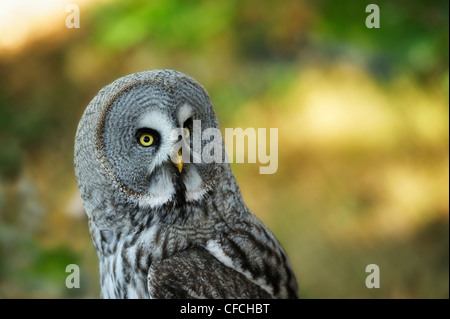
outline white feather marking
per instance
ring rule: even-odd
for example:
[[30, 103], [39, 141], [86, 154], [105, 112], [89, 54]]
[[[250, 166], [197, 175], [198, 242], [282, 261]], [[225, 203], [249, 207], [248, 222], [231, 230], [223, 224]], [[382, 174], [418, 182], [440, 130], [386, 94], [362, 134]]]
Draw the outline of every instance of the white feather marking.
[[168, 136], [169, 135], [171, 130], [172, 130], [172, 126], [171, 122], [167, 116], [163, 114], [158, 110], [159, 111], [155, 110], [145, 113], [139, 120], [139, 124], [142, 128], [143, 127], [151, 128], [160, 132], [161, 133], [165, 132]]
[[204, 185], [203, 181], [200, 176], [195, 169], [191, 169], [189, 170], [188, 170], [184, 180], [184, 183], [186, 187], [186, 200], [189, 201], [196, 201], [202, 199], [208, 190], [209, 189], [207, 189], [201, 186], [205, 186]]
[[167, 194], [163, 194], [160, 196], [156, 196], [146, 195], [140, 196], [138, 200], [139, 206], [141, 208], [146, 208], [150, 207], [151, 208], [155, 208], [160, 206], [168, 202], [172, 197], [172, 195]]
[[148, 196], [144, 196], [140, 201], [140, 205], [144, 205], [154, 207], [160, 206], [165, 203], [172, 199], [172, 198], [175, 193], [175, 189], [170, 177], [168, 173], [164, 169], [160, 169], [158, 174], [155, 176], [154, 180], [152, 180], [148, 189]]
[[238, 264], [234, 263], [232, 259], [227, 255], [226, 255], [221, 246], [217, 241], [213, 240], [209, 240], [207, 243], [206, 249], [215, 257], [226, 266], [231, 268], [237, 271], [245, 276], [249, 280], [257, 285], [271, 294], [273, 294], [273, 288], [269, 285], [267, 283], [263, 278], [254, 278], [249, 271], [244, 271]]
[[153, 250], [154, 241], [156, 233], [158, 227], [156, 226], [157, 222], [154, 223], [156, 224], [147, 229], [144, 229], [139, 236], [138, 240], [137, 241], [136, 246], [144, 246], [151, 247]]
[[129, 287], [127, 291], [127, 299], [141, 299], [140, 295], [137, 293], [136, 289], [132, 288]]
[[100, 273], [105, 274], [103, 279], [101, 283], [101, 290], [102, 298], [107, 299], [111, 298], [115, 298], [116, 294], [116, 282], [122, 280], [122, 278], [115, 278], [112, 271], [110, 271], [112, 268], [112, 264], [116, 262], [116, 271], [117, 269], [116, 275], [121, 276], [122, 272], [122, 264], [121, 259], [116, 256], [110, 256], [104, 259], [100, 264]]
[[231, 258], [225, 254], [223, 250], [217, 241], [213, 240], [209, 240], [206, 247], [209, 252], [221, 262], [228, 267], [235, 269], [234, 268], [233, 262]]
[[192, 108], [189, 104], [185, 103], [179, 108], [178, 113], [178, 118], [180, 125], [181, 127], [185, 121], [191, 117], [192, 113]]

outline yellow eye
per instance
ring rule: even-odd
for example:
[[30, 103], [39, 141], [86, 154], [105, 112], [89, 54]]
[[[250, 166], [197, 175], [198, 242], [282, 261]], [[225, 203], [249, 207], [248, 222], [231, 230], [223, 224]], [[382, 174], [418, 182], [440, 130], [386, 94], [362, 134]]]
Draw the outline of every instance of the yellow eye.
[[152, 145], [154, 141], [154, 137], [152, 135], [148, 134], [143, 134], [139, 137], [139, 141], [142, 146], [147, 147]]
[[184, 136], [187, 140], [190, 136], [190, 131], [188, 127], [184, 127], [185, 131], [185, 136]]

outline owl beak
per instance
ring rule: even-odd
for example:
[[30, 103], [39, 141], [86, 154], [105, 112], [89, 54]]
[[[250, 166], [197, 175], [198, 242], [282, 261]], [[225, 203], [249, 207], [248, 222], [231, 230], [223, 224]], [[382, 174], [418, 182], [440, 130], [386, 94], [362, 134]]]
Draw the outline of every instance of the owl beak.
[[181, 149], [180, 149], [177, 154], [176, 161], [174, 164], [175, 164], [181, 174], [183, 168], [183, 164], [182, 155]]

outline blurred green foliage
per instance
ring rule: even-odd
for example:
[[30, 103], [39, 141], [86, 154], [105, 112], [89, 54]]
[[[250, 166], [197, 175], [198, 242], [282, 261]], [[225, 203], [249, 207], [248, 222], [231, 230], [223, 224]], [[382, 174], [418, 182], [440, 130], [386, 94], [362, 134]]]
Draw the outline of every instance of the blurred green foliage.
[[96, 21], [90, 40], [92, 45], [111, 54], [121, 52], [146, 42], [150, 40], [155, 45], [162, 47], [167, 50], [178, 49], [197, 51], [205, 46], [230, 25], [230, 11], [233, 6], [233, 2], [220, 1], [214, 2], [207, 2], [171, 0], [166, 1], [159, 0], [155, 1], [129, 1], [117, 2], [107, 7], [101, 7], [91, 18]]
[[[77, 192], [73, 169], [73, 141], [78, 121], [87, 104], [103, 86], [121, 76], [144, 70], [164, 68], [176, 69], [195, 77], [209, 92], [222, 127], [279, 127], [279, 171], [271, 176], [258, 175], [254, 165], [232, 165], [247, 204], [274, 232], [286, 248], [299, 279], [303, 298], [448, 298], [448, 24], [448, 1], [350, 1], [248, 0], [187, 1], [183, 0], [94, 1], [81, 9], [81, 29], [66, 29], [61, 18], [54, 35], [28, 41], [12, 54], [0, 53], [0, 297], [98, 297], [97, 261]], [[364, 285], [365, 265], [376, 262], [382, 270], [381, 289], [369, 290]], [[80, 291], [65, 288], [65, 266], [72, 263], [79, 264], [82, 273]], [[365, 28], [366, 5], [373, 2], [380, 6], [381, 29]]]

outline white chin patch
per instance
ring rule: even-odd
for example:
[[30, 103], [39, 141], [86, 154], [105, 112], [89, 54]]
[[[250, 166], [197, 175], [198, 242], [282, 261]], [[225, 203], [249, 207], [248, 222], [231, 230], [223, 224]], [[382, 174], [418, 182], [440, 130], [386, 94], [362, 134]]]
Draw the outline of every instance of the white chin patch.
[[142, 207], [152, 207], [152, 208], [161, 206], [171, 200], [175, 194], [175, 189], [173, 185], [170, 177], [168, 173], [161, 169], [160, 173], [153, 178], [148, 189], [148, 193], [143, 196], [139, 200], [139, 205]]
[[204, 185], [203, 181], [195, 169], [189, 169], [183, 179], [186, 189], [186, 200], [189, 201], [196, 201], [202, 199], [205, 194], [208, 190], [203, 187]]

